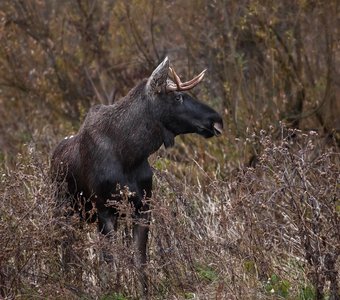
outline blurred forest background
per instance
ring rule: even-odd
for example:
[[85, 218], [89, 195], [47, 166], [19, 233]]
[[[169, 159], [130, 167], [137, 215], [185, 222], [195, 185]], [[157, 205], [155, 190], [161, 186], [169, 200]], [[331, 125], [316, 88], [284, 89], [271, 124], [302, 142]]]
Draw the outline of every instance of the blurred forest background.
[[[31, 141], [35, 133], [49, 126], [56, 133], [67, 134], [77, 129], [88, 108], [99, 101], [109, 103], [122, 96], [143, 78], [149, 76], [155, 66], [167, 55], [183, 78], [188, 78], [204, 68], [208, 68], [208, 75], [201, 89], [200, 98], [207, 101], [224, 114], [226, 127], [231, 136], [244, 136], [247, 129], [260, 129], [275, 126], [283, 119], [292, 128], [315, 129], [329, 135], [340, 129], [339, 1], [119, 1], [62, 1], [9, 1], [3, 0], [0, 7], [0, 97], [1, 105], [0, 118], [1, 148], [2, 156], [11, 156], [25, 143]], [[97, 97], [94, 86], [102, 97]]]
[[[58, 233], [52, 221], [53, 186], [47, 186], [50, 154], [60, 139], [77, 131], [90, 106], [97, 103], [110, 104], [122, 97], [140, 80], [150, 75], [155, 66], [167, 55], [181, 77], [186, 80], [207, 67], [206, 79], [192, 92], [200, 99], [207, 102], [223, 115], [226, 131], [222, 138], [207, 141], [197, 137], [177, 137], [177, 146], [167, 153], [162, 149], [151, 159], [156, 171], [155, 206], [158, 211], [152, 224], [152, 231], [149, 275], [153, 283], [153, 298], [158, 299], [309, 299], [339, 299], [339, 215], [340, 75], [340, 4], [338, 0], [320, 1], [211, 1], [199, 0], [177, 1], [141, 0], [131, 1], [109, 0], [0, 0], [0, 105], [1, 225], [0, 236], [5, 250], [0, 255], [0, 297], [30, 299], [39, 297], [97, 299], [125, 299], [138, 298], [136, 275], [125, 270], [132, 263], [123, 256], [110, 280], [101, 278], [98, 263], [90, 260], [83, 252], [90, 247], [97, 247], [102, 241], [92, 242], [79, 232], [79, 247], [74, 250], [83, 259], [79, 264], [83, 273], [71, 282], [63, 277], [54, 243]], [[170, 249], [165, 256], [158, 253], [163, 248]]]

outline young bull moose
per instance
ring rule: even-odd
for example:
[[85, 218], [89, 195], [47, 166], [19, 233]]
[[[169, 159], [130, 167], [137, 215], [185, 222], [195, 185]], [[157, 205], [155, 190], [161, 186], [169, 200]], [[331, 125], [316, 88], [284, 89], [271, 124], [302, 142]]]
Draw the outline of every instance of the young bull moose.
[[[153, 171], [148, 162], [148, 157], [160, 148], [163, 143], [166, 148], [174, 145], [174, 138], [179, 134], [196, 133], [206, 138], [222, 134], [223, 125], [221, 116], [209, 106], [198, 101], [184, 92], [193, 88], [204, 78], [205, 70], [190, 81], [182, 83], [175, 71], [169, 67], [169, 61], [166, 57], [163, 62], [155, 69], [149, 78], [144, 80], [135, 87], [124, 97], [112, 105], [97, 105], [91, 108], [83, 124], [75, 136], [64, 139], [55, 149], [52, 159], [52, 173], [57, 182], [67, 184], [67, 197], [72, 207], [79, 210], [80, 205], [88, 212], [92, 209], [92, 203], [95, 204], [99, 232], [109, 236], [117, 227], [117, 220], [119, 213], [116, 208], [107, 204], [109, 200], [119, 200], [120, 191], [118, 187], [127, 187], [132, 192], [129, 199], [134, 207], [133, 240], [138, 254], [136, 260], [142, 275], [140, 279], [145, 291], [147, 288], [146, 277], [143, 271], [143, 266], [146, 262], [146, 251], [148, 234], [149, 212], [149, 207], [147, 199], [151, 197]], [[168, 72], [172, 74], [173, 80], [169, 79]], [[59, 199], [66, 195], [59, 195]]]

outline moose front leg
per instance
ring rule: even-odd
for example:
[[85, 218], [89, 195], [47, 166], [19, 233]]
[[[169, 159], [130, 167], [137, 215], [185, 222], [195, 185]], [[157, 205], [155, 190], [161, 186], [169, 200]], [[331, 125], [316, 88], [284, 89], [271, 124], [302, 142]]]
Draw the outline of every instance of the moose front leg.
[[147, 262], [147, 245], [149, 228], [150, 216], [149, 212], [145, 211], [137, 217], [134, 223], [133, 228], [133, 236], [136, 253], [135, 254], [135, 261], [137, 268], [139, 280], [142, 288], [143, 297], [148, 294], [148, 282], [147, 275], [145, 271], [145, 267]]
[[[98, 208], [98, 231], [105, 235], [105, 237], [111, 241], [114, 234], [117, 230], [118, 220], [118, 214], [114, 209], [105, 207], [103, 208]], [[104, 260], [108, 263], [113, 261], [113, 256], [111, 255], [109, 250], [104, 248], [103, 251], [103, 256]]]

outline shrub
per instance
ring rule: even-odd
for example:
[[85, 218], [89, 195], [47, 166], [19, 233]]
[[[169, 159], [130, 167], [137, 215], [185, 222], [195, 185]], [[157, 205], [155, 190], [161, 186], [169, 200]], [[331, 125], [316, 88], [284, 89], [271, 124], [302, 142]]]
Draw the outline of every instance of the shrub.
[[[150, 226], [149, 259], [146, 269], [151, 285], [151, 299], [160, 299], [197, 297], [201, 299], [264, 299], [282, 297], [289, 299], [320, 299], [327, 296], [337, 298], [339, 279], [339, 152], [331, 143], [313, 132], [286, 131], [282, 129], [281, 137], [277, 139], [277, 134], [263, 132], [251, 136], [244, 142], [250, 145], [256, 143], [259, 152], [256, 167], [241, 167], [233, 171], [224, 169], [230, 166], [220, 161], [215, 171], [211, 167], [206, 170], [196, 161], [191, 164], [191, 175], [182, 176], [182, 169], [188, 162], [171, 160], [172, 154], [152, 158], [158, 167], [155, 171], [155, 190], [151, 200], [153, 219]], [[120, 220], [120, 227], [111, 244], [96, 232], [96, 224], [81, 224], [76, 217], [71, 220], [56, 216], [56, 206], [54, 202], [54, 186], [50, 183], [48, 158], [40, 152], [39, 147], [32, 151], [32, 144], [17, 160], [17, 165], [12, 170], [3, 166], [1, 171], [0, 234], [0, 293], [3, 298], [38, 298], [69, 299], [90, 298], [139, 299], [137, 268], [134, 264], [131, 243], [131, 221], [128, 216]], [[66, 229], [74, 235], [74, 242], [71, 246], [73, 260], [66, 273], [61, 263], [60, 244]], [[115, 263], [106, 265], [101, 256], [103, 246], [110, 250]], [[221, 174], [230, 174], [224, 178]]]

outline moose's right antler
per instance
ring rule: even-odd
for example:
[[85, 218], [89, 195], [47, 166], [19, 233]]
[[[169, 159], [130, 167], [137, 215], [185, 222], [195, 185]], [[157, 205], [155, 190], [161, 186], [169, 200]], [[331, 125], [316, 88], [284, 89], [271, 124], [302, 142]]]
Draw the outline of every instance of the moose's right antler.
[[166, 87], [166, 90], [169, 91], [185, 91], [191, 89], [196, 86], [199, 82], [201, 82], [204, 77], [206, 70], [207, 69], [204, 70], [198, 75], [192, 79], [186, 82], [182, 83], [179, 76], [178, 76], [173, 68], [169, 67], [169, 69], [172, 75], [175, 82], [175, 84], [171, 83], [168, 83]]

